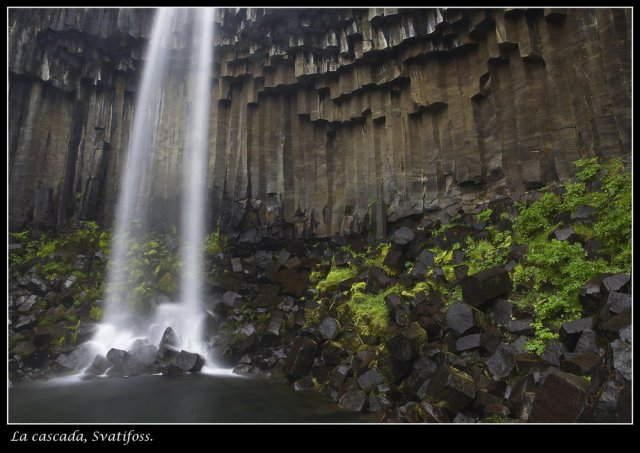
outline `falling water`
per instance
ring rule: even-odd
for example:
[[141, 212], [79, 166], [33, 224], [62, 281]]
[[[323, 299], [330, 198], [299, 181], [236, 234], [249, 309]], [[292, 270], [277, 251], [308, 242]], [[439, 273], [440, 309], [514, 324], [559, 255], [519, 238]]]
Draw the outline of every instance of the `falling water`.
[[[105, 354], [111, 348], [128, 349], [136, 339], [148, 339], [150, 343], [158, 345], [164, 330], [171, 326], [181, 338], [183, 348], [206, 356], [201, 330], [204, 314], [202, 306], [203, 288], [202, 250], [204, 246], [209, 132], [213, 45], [214, 8], [182, 10], [174, 8], [160, 8], [156, 16], [147, 52], [140, 88], [135, 107], [133, 125], [126, 162], [123, 171], [115, 220], [112, 253], [109, 264], [104, 320], [94, 338], [88, 344], [94, 352]], [[134, 288], [129, 283], [127, 251], [132, 241], [141, 239], [147, 231], [148, 191], [151, 181], [154, 155], [158, 128], [176, 126], [160, 124], [163, 91], [171, 62], [175, 25], [190, 14], [194, 22], [188, 48], [190, 63], [187, 67], [190, 76], [186, 80], [188, 89], [187, 136], [182, 156], [183, 168], [183, 197], [180, 227], [181, 255], [180, 297], [178, 303], [166, 303], [158, 306], [146, 322], [141, 323], [133, 315], [129, 305]]]

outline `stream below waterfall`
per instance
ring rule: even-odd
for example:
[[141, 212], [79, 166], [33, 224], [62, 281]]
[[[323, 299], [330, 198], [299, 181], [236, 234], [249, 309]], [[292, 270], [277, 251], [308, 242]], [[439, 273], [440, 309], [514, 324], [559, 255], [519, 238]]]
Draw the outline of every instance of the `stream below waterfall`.
[[372, 415], [344, 412], [327, 398], [315, 395], [300, 394], [284, 384], [258, 379], [196, 374], [169, 377], [159, 376], [142, 376], [130, 378], [100, 378], [89, 381], [66, 379], [43, 382], [19, 382], [9, 389], [9, 423], [364, 423], [376, 421]]

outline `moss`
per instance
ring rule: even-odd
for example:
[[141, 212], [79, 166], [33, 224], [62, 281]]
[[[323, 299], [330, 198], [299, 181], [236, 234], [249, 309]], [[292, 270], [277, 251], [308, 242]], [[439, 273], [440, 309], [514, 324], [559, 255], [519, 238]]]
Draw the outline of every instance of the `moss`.
[[350, 267], [339, 267], [333, 266], [327, 276], [317, 284], [316, 289], [317, 294], [322, 294], [326, 293], [330, 291], [336, 290], [340, 282], [355, 277], [357, 273], [356, 270]]
[[101, 308], [96, 305], [94, 305], [90, 308], [89, 317], [89, 318], [93, 320], [98, 321], [102, 318], [103, 314], [103, 312]]

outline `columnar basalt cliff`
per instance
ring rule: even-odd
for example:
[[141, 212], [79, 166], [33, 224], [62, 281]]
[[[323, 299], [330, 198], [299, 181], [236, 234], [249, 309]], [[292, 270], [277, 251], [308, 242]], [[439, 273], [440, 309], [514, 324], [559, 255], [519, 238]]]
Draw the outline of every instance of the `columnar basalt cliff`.
[[[387, 221], [443, 210], [473, 210], [491, 197], [516, 193], [571, 175], [573, 160], [589, 156], [611, 156], [631, 153], [631, 11], [627, 9], [273, 9], [217, 9], [214, 94], [209, 165], [210, 226], [220, 219], [223, 229], [243, 232], [242, 239], [255, 240], [263, 236], [329, 236], [368, 231], [381, 236]], [[9, 227], [19, 230], [29, 223], [62, 226], [73, 219], [95, 219], [109, 224], [113, 213], [119, 173], [125, 154], [144, 49], [149, 37], [154, 11], [143, 9], [15, 9], [9, 13]], [[167, 83], [149, 198], [158, 225], [180, 204], [181, 144], [185, 131], [171, 126], [186, 109], [185, 73], [171, 75]]]

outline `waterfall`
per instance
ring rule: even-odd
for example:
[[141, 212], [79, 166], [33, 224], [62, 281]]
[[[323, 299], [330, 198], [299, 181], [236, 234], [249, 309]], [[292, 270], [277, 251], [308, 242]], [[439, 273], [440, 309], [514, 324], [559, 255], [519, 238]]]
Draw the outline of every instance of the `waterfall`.
[[[157, 347], [166, 328], [171, 327], [181, 339], [180, 348], [206, 356], [202, 335], [203, 312], [203, 251], [204, 247], [209, 133], [213, 55], [213, 32], [214, 8], [192, 9], [162, 8], [157, 11], [147, 51], [134, 112], [133, 125], [119, 188], [111, 255], [107, 273], [107, 294], [105, 302], [103, 321], [94, 337], [88, 344], [93, 353], [105, 354], [112, 348], [128, 350], [136, 340], [146, 340]], [[129, 282], [130, 259], [127, 253], [132, 244], [143, 239], [148, 230], [149, 189], [153, 174], [154, 156], [160, 128], [176, 127], [176, 124], [161, 124], [163, 91], [172, 64], [186, 70], [185, 82], [188, 93], [186, 111], [186, 135], [182, 153], [183, 179], [180, 228], [180, 257], [182, 261], [178, 302], [159, 304], [143, 322], [135, 316], [130, 306], [134, 289]], [[173, 53], [180, 53], [178, 61], [172, 61]], [[188, 45], [182, 46], [181, 40], [188, 39]]]

